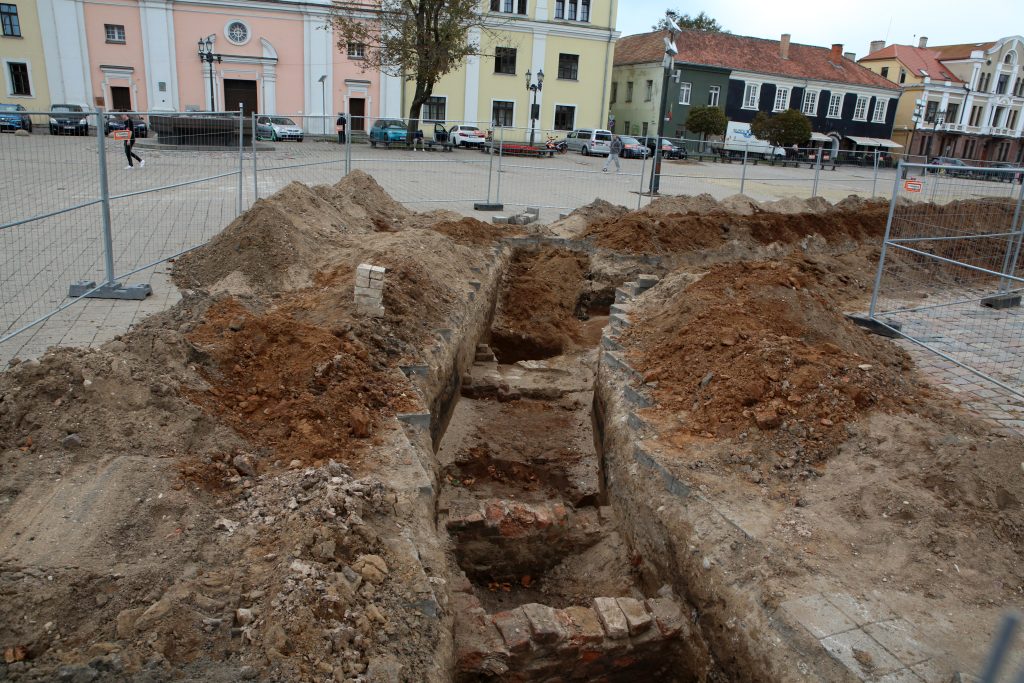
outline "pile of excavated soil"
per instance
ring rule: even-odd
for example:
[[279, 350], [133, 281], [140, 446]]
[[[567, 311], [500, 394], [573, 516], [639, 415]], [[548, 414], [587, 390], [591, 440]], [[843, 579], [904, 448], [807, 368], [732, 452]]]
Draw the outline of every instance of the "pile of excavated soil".
[[446, 236], [456, 243], [467, 245], [490, 246], [506, 237], [525, 234], [523, 230], [507, 225], [500, 224], [492, 225], [470, 217], [463, 217], [456, 220], [433, 222], [426, 227]]
[[663, 196], [654, 199], [646, 206], [641, 210], [652, 215], [688, 213], [705, 214], [721, 210], [721, 205], [712, 195], [706, 193], [698, 195]]
[[922, 390], [903, 374], [909, 363], [907, 356], [889, 343], [867, 336], [819, 293], [816, 279], [790, 264], [762, 263], [719, 265], [693, 283], [690, 275], [682, 273], [652, 291], [644, 301], [625, 337], [633, 365], [653, 384], [660, 409], [675, 413], [682, 428], [692, 434], [731, 438], [743, 432], [766, 432], [776, 448], [798, 448], [817, 458], [827, 457], [845, 436], [844, 425], [872, 408], [900, 409]]
[[587, 261], [582, 255], [563, 249], [546, 248], [533, 252], [521, 251], [516, 254], [503, 282], [502, 294], [497, 306], [491, 330], [491, 343], [501, 362], [512, 363], [522, 360], [546, 358], [560, 354], [579, 337], [581, 324], [577, 311], [587, 272]]
[[613, 204], [602, 199], [595, 199], [594, 201], [569, 213], [566, 217], [552, 223], [547, 227], [550, 233], [559, 237], [574, 238], [585, 230], [591, 223], [609, 220], [626, 215], [629, 210], [625, 207]]
[[308, 187], [294, 181], [270, 197], [257, 202], [205, 245], [181, 257], [175, 265], [173, 276], [178, 287], [236, 294], [270, 294], [310, 287], [314, 274], [334, 260], [339, 237], [345, 234], [368, 234], [377, 231], [393, 231], [412, 214], [388, 196], [372, 177], [360, 171], [354, 171], [333, 186]]

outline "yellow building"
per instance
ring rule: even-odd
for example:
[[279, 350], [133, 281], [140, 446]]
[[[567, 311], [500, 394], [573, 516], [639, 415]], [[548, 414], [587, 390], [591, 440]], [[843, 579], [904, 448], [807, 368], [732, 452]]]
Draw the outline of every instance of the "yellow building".
[[27, 111], [47, 111], [51, 104], [36, 0], [1, 0], [0, 5], [0, 62], [3, 72], [3, 84], [0, 93], [0, 103], [22, 105]]
[[[580, 127], [603, 128], [607, 126], [610, 81], [615, 43], [620, 34], [614, 30], [617, 0], [487, 0], [484, 29], [472, 31], [471, 39], [480, 43], [482, 56], [469, 58], [464, 66], [448, 74], [435, 86], [431, 100], [421, 111], [422, 121], [443, 120], [451, 124], [465, 122], [483, 127], [504, 126], [520, 129], [511, 139], [523, 139], [530, 129], [567, 131]], [[389, 116], [406, 117], [415, 83], [406, 83], [404, 87], [385, 76], [382, 80], [383, 99]], [[536, 84], [538, 73], [543, 72], [543, 87], [535, 93], [527, 88], [527, 72], [532, 84]], [[531, 118], [531, 104], [536, 101], [537, 120]], [[400, 98], [395, 96], [396, 85], [402, 90]]]

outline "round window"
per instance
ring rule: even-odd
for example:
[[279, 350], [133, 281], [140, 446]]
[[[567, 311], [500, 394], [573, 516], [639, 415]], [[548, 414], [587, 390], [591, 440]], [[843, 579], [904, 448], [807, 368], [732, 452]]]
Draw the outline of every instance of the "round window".
[[244, 22], [237, 20], [233, 20], [226, 25], [225, 30], [225, 35], [229, 41], [237, 45], [241, 45], [248, 42], [250, 35], [249, 27]]

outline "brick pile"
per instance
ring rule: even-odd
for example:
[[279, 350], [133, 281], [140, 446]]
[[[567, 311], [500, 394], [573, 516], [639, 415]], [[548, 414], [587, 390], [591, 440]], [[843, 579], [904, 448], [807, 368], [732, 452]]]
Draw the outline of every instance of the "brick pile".
[[354, 297], [357, 307], [362, 311], [371, 315], [380, 316], [384, 314], [383, 299], [384, 278], [386, 271], [384, 267], [367, 264], [357, 265]]

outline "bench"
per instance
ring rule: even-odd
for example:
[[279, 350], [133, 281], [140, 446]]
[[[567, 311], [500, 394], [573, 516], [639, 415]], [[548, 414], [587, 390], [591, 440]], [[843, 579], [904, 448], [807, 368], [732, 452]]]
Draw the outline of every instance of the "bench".
[[[413, 150], [413, 144], [405, 141], [372, 141], [371, 139], [370, 143], [373, 148], [381, 144], [386, 149], [392, 149], [392, 148], [409, 150]], [[451, 152], [453, 149], [453, 144], [446, 142], [440, 142], [432, 140], [422, 140], [423, 148], [433, 151], [438, 147], [440, 151]]]

